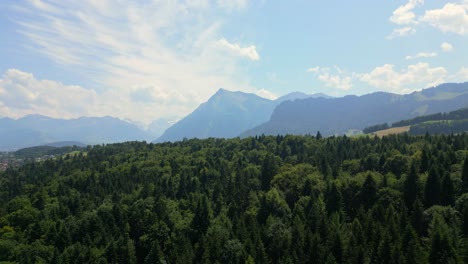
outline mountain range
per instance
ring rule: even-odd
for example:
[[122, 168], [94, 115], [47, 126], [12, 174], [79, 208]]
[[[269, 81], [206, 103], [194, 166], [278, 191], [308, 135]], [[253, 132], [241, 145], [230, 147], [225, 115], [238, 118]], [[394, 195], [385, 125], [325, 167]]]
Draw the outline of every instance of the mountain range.
[[323, 136], [348, 133], [352, 131], [360, 131], [369, 126], [384, 123], [390, 123], [423, 115], [452, 111], [468, 106], [468, 83], [445, 84], [404, 95], [381, 92], [377, 92], [360, 96], [353, 95], [336, 98], [321, 94], [308, 95], [298, 92], [288, 94], [275, 100], [266, 99], [250, 93], [236, 92], [220, 89], [208, 100], [184, 118], [174, 123], [173, 119], [158, 119], [144, 129], [133, 123], [112, 117], [84, 117], [73, 119], [57, 119], [39, 115], [31, 115], [18, 119], [0, 118], [0, 151], [11, 150], [54, 143], [62, 145], [72, 142], [84, 144], [97, 144], [141, 140], [157, 142], [176, 141], [186, 138], [203, 138], [214, 137], [221, 138], [244, 137], [259, 135], [296, 134], [314, 134], [320, 131]]
[[323, 94], [317, 94], [309, 95], [299, 92], [294, 92], [281, 97], [275, 100], [266, 99], [253, 94], [241, 92], [233, 92], [223, 89], [219, 89], [208, 101], [202, 104], [193, 112], [166, 130], [155, 142], [176, 141], [186, 138], [207, 138], [211, 137], [224, 138], [230, 138], [235, 137], [247, 130], [268, 121], [272, 113], [276, 106], [285, 101], [291, 101], [309, 98], [332, 98]]
[[40, 145], [53, 144], [57, 142], [63, 142], [56, 144], [62, 145], [68, 142], [87, 144], [94, 144], [109, 143], [138, 140], [147, 140], [154, 139], [154, 135], [137, 127], [137, 126], [128, 122], [108, 116], [104, 117], [82, 117], [74, 119], [57, 119], [39, 115], [29, 115], [16, 120], [9, 118], [0, 118], [0, 150], [11, 150]]
[[344, 134], [351, 130], [361, 130], [366, 127], [380, 123], [392, 123], [400, 120], [413, 118], [417, 116], [443, 112], [448, 112], [468, 106], [468, 82], [457, 84], [445, 84], [404, 95], [381, 92], [373, 93], [361, 96], [347, 96], [339, 98], [309, 98], [292, 101], [286, 101], [278, 105], [274, 110], [269, 121], [244, 132], [239, 136], [244, 137], [264, 134], [268, 135], [287, 134], [314, 134], [320, 131], [322, 135], [327, 136], [337, 134]]

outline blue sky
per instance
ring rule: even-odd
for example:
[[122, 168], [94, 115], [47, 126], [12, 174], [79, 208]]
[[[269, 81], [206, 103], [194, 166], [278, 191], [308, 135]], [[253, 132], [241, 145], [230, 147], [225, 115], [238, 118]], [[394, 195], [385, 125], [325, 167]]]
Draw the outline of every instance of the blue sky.
[[411, 0], [407, 1], [362, 1], [196, 0], [115, 1], [99, 0], [67, 1], [55, 0], [7, 0], [0, 3], [0, 116], [19, 117], [29, 114], [41, 114], [54, 117], [66, 118], [109, 115], [145, 124], [160, 118], [176, 119], [185, 116], [221, 88], [255, 93], [264, 97], [273, 98], [295, 91], [310, 93], [320, 92], [335, 96], [383, 91], [398, 93], [407, 93], [447, 82], [468, 82], [468, 0], [448, 1]]

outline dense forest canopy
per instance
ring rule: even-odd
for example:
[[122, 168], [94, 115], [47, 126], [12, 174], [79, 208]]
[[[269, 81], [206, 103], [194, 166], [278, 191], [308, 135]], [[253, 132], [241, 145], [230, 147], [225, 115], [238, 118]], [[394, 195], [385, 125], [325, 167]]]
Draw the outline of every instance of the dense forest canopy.
[[468, 135], [424, 136], [395, 135], [383, 137], [324, 137], [318, 136], [262, 136], [253, 138], [189, 140], [174, 143], [152, 144], [137, 142], [95, 146], [77, 155], [68, 155], [38, 163], [32, 163], [0, 173], [0, 260], [4, 263], [466, 263], [468, 259]]

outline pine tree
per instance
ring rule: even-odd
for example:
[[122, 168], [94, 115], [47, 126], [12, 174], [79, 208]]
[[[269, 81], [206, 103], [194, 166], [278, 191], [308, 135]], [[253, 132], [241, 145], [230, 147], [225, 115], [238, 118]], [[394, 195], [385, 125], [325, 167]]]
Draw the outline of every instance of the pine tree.
[[419, 238], [414, 229], [411, 225], [407, 225], [406, 228], [404, 236], [403, 235], [402, 247], [404, 254], [405, 263], [416, 263], [414, 264], [420, 263], [424, 263], [424, 260], [423, 255], [424, 257], [423, 249], [419, 240]]
[[454, 192], [454, 188], [453, 183], [451, 179], [449, 174], [447, 172], [444, 177], [442, 182], [441, 201], [440, 201], [442, 205], [446, 206], [451, 205], [453, 205], [455, 201]]
[[199, 240], [201, 236], [201, 235], [205, 233], [210, 223], [210, 219], [209, 206], [207, 197], [204, 194], [202, 197], [198, 202], [194, 217], [193, 218], [191, 225], [193, 231], [192, 242], [200, 241]]
[[428, 171], [430, 164], [430, 158], [428, 152], [428, 151], [425, 147], [422, 151], [421, 161], [420, 172], [422, 173]]
[[412, 208], [413, 208], [413, 212], [410, 219], [411, 223], [417, 234], [421, 236], [425, 233], [424, 224], [425, 220], [424, 219], [424, 208], [422, 203], [418, 198], [413, 205]]
[[468, 192], [468, 153], [465, 158], [462, 174], [462, 191], [463, 193]]
[[450, 233], [449, 228], [446, 223], [442, 216], [435, 214], [433, 220], [431, 224], [431, 230], [430, 239], [431, 243], [429, 257], [429, 263], [434, 264], [459, 263], [459, 258], [457, 250], [454, 246]]
[[262, 164], [262, 168], [261, 181], [262, 189], [266, 191], [270, 189], [271, 180], [272, 180], [274, 176], [277, 172], [279, 166], [276, 162], [275, 158], [272, 154], [268, 153], [264, 159]]
[[368, 174], [368, 175], [361, 189], [361, 194], [360, 192], [361, 199], [362, 205], [363, 203], [364, 208], [369, 209], [373, 204], [376, 200], [377, 196], [377, 185], [371, 174]]
[[417, 198], [419, 194], [419, 176], [418, 176], [415, 164], [413, 163], [409, 174], [406, 178], [404, 184], [404, 198], [406, 206], [408, 209], [412, 210], [413, 205]]
[[328, 191], [326, 195], [326, 207], [329, 214], [330, 215], [335, 212], [339, 212], [341, 210], [342, 206], [342, 196], [340, 191], [339, 191], [337, 186], [335, 182], [334, 181], [328, 189]]
[[162, 253], [158, 242], [157, 241], [153, 241], [151, 245], [151, 247], [150, 251], [146, 257], [145, 258], [144, 263], [147, 264], [161, 264], [166, 263], [166, 262]]
[[432, 166], [429, 172], [429, 174], [425, 185], [424, 194], [424, 199], [425, 207], [427, 208], [440, 203], [440, 199], [441, 187], [440, 178], [438, 170], [435, 166]]
[[320, 140], [321, 138], [322, 140], [322, 135], [319, 130], [318, 132], [317, 130], [316, 139]]

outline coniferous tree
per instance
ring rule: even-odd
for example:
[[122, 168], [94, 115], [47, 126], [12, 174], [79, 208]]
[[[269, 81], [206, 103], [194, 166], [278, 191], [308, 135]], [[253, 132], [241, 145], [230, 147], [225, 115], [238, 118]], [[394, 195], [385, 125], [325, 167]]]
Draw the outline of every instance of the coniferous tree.
[[261, 183], [262, 189], [266, 191], [270, 189], [271, 180], [272, 180], [274, 175], [276, 174], [278, 169], [278, 165], [276, 162], [275, 158], [272, 154], [268, 153], [264, 159], [262, 164], [261, 179]]
[[157, 241], [153, 241], [151, 245], [151, 248], [149, 254], [145, 257], [144, 262], [144, 264], [161, 264], [166, 263], [158, 242]]
[[321, 138], [322, 140], [322, 135], [319, 130], [318, 132], [317, 130], [316, 139], [320, 140]]
[[208, 227], [210, 223], [210, 219], [209, 206], [207, 198], [204, 194], [201, 199], [198, 202], [194, 217], [193, 218], [191, 225], [194, 233], [192, 237], [193, 242], [194, 241], [198, 241], [202, 234], [204, 234], [208, 228]]
[[368, 174], [364, 183], [361, 189], [361, 194], [360, 192], [361, 199], [363, 206], [367, 209], [371, 208], [371, 207], [376, 200], [377, 196], [377, 185], [374, 179], [371, 174]]
[[463, 221], [462, 231], [465, 238], [468, 238], [468, 201], [465, 201], [462, 207], [461, 213], [462, 215], [462, 223]]
[[404, 252], [404, 263], [408, 263], [421, 264], [425, 263], [425, 261], [423, 249], [419, 240], [419, 238], [416, 232], [412, 226], [411, 225], [407, 225], [404, 236], [403, 237], [402, 245], [402, 249]]
[[418, 198], [413, 205], [412, 208], [413, 208], [413, 212], [410, 218], [410, 221], [417, 234], [421, 236], [425, 233], [424, 226], [424, 208], [422, 203]]
[[430, 163], [430, 159], [428, 151], [425, 147], [422, 151], [421, 161], [420, 172], [423, 173], [429, 170]]
[[451, 236], [449, 228], [443, 217], [436, 213], [433, 220], [431, 224], [431, 230], [430, 239], [431, 243], [429, 255], [429, 263], [432, 264], [460, 263], [460, 261], [457, 250], [454, 246], [453, 239]]
[[427, 208], [440, 203], [441, 186], [439, 173], [437, 168], [434, 166], [432, 166], [429, 172], [424, 191], [424, 199], [425, 207]]
[[462, 191], [463, 193], [468, 192], [468, 155], [466, 155], [463, 168], [462, 175]]
[[446, 173], [444, 177], [442, 182], [441, 199], [441, 204], [446, 206], [449, 205], [453, 205], [455, 201], [455, 196], [453, 183], [448, 173]]
[[418, 197], [419, 193], [419, 176], [418, 176], [415, 164], [413, 163], [411, 167], [410, 173], [407, 176], [404, 183], [404, 197], [405, 203], [407, 208], [412, 209], [414, 203]]
[[338, 189], [335, 182], [333, 182], [329, 188], [327, 189], [329, 189], [326, 196], [326, 208], [328, 212], [330, 215], [335, 212], [339, 212], [341, 210], [342, 206], [342, 197], [341, 193]]

